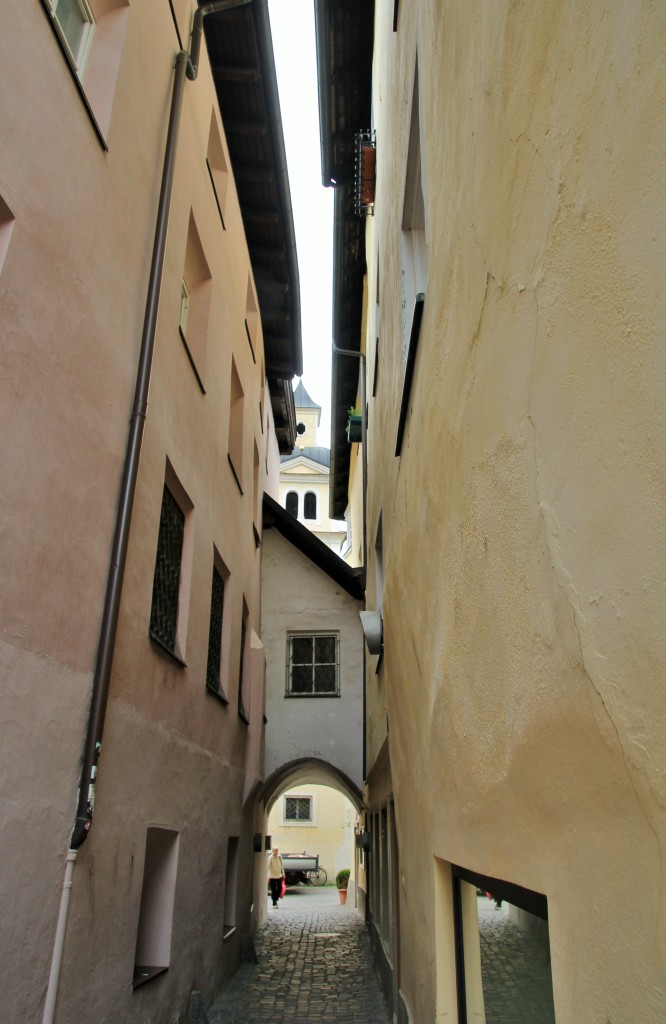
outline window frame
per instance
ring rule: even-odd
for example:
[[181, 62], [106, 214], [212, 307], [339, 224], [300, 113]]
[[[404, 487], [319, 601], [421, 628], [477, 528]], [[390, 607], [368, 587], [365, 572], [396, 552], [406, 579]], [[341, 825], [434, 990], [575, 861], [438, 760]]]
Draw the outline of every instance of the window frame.
[[[287, 792], [282, 796], [281, 819], [281, 825], [289, 827], [317, 827], [316, 806], [314, 794], [306, 793], [299, 793]], [[287, 816], [288, 801], [308, 801], [309, 816], [306, 818], [297, 817], [297, 818]]]
[[[318, 522], [318, 504], [316, 492], [309, 490], [303, 495], [303, 519], [309, 522]], [[308, 506], [312, 504], [314, 502], [314, 514], [308, 516]], [[312, 499], [309, 503], [308, 499]]]
[[[294, 699], [302, 698], [307, 699], [340, 699], [340, 632], [335, 630], [309, 631], [291, 631], [287, 632], [285, 698]], [[292, 671], [295, 665], [302, 667], [308, 664], [312, 664], [312, 690], [308, 692], [292, 690]], [[335, 676], [334, 688], [323, 692], [316, 692], [315, 687], [316, 683], [315, 670], [317, 665], [334, 666]], [[313, 639], [313, 658], [311, 663], [293, 661], [293, 641], [300, 638]], [[318, 638], [333, 638], [335, 646], [335, 661], [316, 662], [316, 645], [314, 641]]]
[[91, 8], [87, 0], [72, 0], [82, 15], [82, 20], [84, 24], [84, 33], [76, 55], [72, 50], [64, 29], [57, 15], [57, 10], [60, 0], [45, 0], [47, 8], [50, 14], [58, 36], [67, 53], [77, 77], [81, 79], [84, 75], [87, 61], [89, 54], [96, 21]]

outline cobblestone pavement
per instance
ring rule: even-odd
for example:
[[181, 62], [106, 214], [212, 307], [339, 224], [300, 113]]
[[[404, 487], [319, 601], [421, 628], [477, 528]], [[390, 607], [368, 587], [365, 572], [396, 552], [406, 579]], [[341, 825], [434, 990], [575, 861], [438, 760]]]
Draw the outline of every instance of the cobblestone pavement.
[[481, 946], [482, 969], [486, 1024], [555, 1024], [550, 965], [547, 946], [509, 919], [509, 909], [505, 903], [499, 910], [483, 896], [477, 900]]
[[258, 934], [255, 944], [258, 964], [242, 964], [208, 1015], [211, 1024], [388, 1024], [388, 1018], [378, 980], [372, 965], [370, 944], [363, 920], [352, 905], [340, 906], [336, 888], [295, 887], [288, 892], [275, 911], [269, 904], [267, 921]]

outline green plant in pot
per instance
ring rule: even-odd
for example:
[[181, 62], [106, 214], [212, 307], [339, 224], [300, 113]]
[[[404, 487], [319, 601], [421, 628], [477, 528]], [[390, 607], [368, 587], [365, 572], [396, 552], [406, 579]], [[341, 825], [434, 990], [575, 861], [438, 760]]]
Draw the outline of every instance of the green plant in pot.
[[338, 891], [341, 905], [346, 903], [347, 895], [347, 891], [350, 875], [351, 874], [350, 869], [342, 869], [336, 873], [336, 884]]

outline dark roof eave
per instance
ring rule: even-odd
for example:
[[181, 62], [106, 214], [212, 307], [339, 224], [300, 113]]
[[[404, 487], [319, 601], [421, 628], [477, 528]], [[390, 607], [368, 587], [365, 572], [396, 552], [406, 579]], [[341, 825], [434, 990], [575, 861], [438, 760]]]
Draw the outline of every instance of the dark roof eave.
[[285, 236], [285, 246], [291, 287], [293, 331], [292, 336], [293, 376], [301, 376], [303, 372], [300, 293], [300, 284], [293, 214], [275, 64], [268, 7], [268, 0], [254, 0], [252, 6], [257, 34], [257, 45], [261, 60], [262, 74], [269, 120], [269, 127], [275, 160], [275, 167], [282, 221]]
[[352, 568], [288, 512], [276, 501], [268, 495], [264, 495], [263, 503], [264, 521], [264, 529], [275, 527], [282, 536], [299, 550], [353, 598], [361, 602], [364, 597], [364, 575], [362, 570]]

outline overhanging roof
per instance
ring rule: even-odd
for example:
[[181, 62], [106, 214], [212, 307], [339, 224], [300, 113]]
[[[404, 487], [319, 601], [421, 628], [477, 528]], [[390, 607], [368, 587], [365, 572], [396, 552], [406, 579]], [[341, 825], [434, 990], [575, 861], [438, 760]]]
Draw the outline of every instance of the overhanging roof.
[[264, 494], [263, 505], [263, 523], [264, 529], [276, 528], [286, 540], [290, 542], [351, 596], [360, 601], [365, 597], [362, 582], [362, 571], [351, 567], [337, 555], [270, 496]]
[[267, 0], [255, 0], [250, 4], [207, 16], [204, 20], [205, 37], [242, 214], [258, 297], [263, 331], [267, 378], [280, 450], [288, 453], [294, 448], [296, 424], [291, 379], [302, 374], [302, 351], [299, 277], [291, 201]]
[[[365, 263], [365, 220], [354, 212], [355, 137], [357, 132], [369, 129], [371, 124], [372, 68], [374, 28], [374, 0], [315, 0], [322, 167], [322, 181], [336, 188], [333, 271], [333, 340], [338, 347], [356, 351], [360, 349]], [[331, 467], [329, 512], [332, 518], [343, 519], [347, 504], [350, 461], [350, 449], [346, 433], [348, 409], [356, 403], [359, 375], [359, 359], [333, 354], [331, 406]]]

